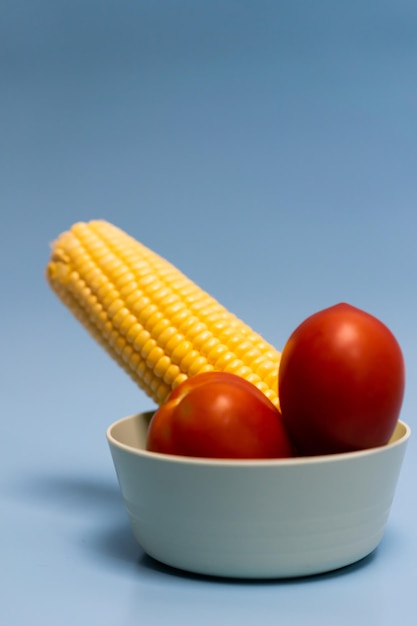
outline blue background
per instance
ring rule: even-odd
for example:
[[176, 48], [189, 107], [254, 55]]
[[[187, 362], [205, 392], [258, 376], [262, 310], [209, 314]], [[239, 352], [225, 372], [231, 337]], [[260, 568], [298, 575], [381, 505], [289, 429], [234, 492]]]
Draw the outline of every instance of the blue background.
[[1, 376], [2, 420], [0, 468], [0, 566], [2, 573], [0, 622], [9, 626], [33, 623], [72, 625], [252, 624], [414, 624], [417, 563], [416, 518], [416, 443], [411, 439], [385, 537], [376, 552], [360, 564], [329, 575], [295, 581], [251, 583], [205, 579], [176, 572], [150, 561], [131, 538], [104, 432], [109, 424], [125, 415], [152, 408], [152, 403], [91, 339], [52, 294], [43, 278], [51, 241], [76, 221], [105, 217], [171, 261], [280, 349], [297, 324], [311, 313], [343, 299], [380, 317], [396, 334], [406, 358], [408, 381], [402, 416], [412, 427], [416, 420], [417, 128], [417, 4], [411, 0], [333, 2], [324, 0], [236, 1], [17, 0], [0, 2], [0, 68]]

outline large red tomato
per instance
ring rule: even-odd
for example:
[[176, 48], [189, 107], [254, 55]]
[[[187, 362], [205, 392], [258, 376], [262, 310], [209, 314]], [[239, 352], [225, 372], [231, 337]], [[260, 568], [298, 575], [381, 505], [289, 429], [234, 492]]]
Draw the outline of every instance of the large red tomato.
[[282, 424], [280, 411], [253, 384], [233, 374], [221, 372], [208, 372], [191, 377], [173, 391], [165, 404], [160, 407], [153, 416], [148, 430], [147, 449], [154, 452], [199, 457], [242, 459], [289, 457], [292, 453], [291, 444]]
[[284, 347], [279, 372], [279, 395], [283, 421], [299, 453], [306, 455], [312, 455], [344, 452], [384, 445], [393, 433], [402, 404], [405, 381], [405, 370], [402, 352], [393, 334], [382, 322], [369, 314], [344, 302], [321, 311], [306, 319], [293, 333]]

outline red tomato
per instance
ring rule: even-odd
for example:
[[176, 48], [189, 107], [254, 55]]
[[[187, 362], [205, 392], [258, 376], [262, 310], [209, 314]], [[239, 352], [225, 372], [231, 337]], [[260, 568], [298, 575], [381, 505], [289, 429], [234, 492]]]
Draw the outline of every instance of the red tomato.
[[299, 453], [306, 455], [336, 453], [368, 448], [386, 444], [393, 432], [398, 418], [403, 398], [405, 379], [405, 370], [402, 352], [393, 334], [382, 322], [365, 312], [342, 302], [317, 313], [306, 319], [291, 335], [282, 352], [279, 374], [279, 395], [283, 421]]
[[279, 410], [253, 384], [233, 374], [221, 372], [209, 372], [190, 377], [172, 392], [167, 402], [156, 411], [150, 423], [147, 442], [147, 449], [154, 452], [199, 457], [246, 459], [287, 457], [291, 456], [291, 445], [283, 426]]

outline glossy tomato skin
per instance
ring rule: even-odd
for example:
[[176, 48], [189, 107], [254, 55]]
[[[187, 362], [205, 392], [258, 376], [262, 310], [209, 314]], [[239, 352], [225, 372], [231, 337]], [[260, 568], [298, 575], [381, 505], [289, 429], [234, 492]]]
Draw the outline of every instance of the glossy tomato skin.
[[401, 409], [405, 383], [405, 370], [402, 352], [397, 341], [389, 329], [379, 320], [367, 313], [348, 304], [341, 303], [312, 315], [297, 327], [284, 347], [279, 370], [279, 395], [283, 421], [299, 453], [305, 455], [337, 453], [369, 448], [386, 444], [393, 432]]
[[291, 443], [283, 426], [280, 412], [266, 397], [262, 392], [249, 382], [233, 374], [222, 372], [207, 372], [189, 378], [172, 392], [167, 402], [158, 409], [152, 418], [148, 432], [147, 447], [149, 451], [186, 456], [229, 459], [283, 458], [292, 456]]

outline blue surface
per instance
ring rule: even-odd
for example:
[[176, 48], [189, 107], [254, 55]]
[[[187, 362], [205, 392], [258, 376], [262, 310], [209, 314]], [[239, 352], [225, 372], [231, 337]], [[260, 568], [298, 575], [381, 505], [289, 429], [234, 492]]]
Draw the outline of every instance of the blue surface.
[[415, 623], [417, 562], [416, 443], [412, 436], [385, 536], [378, 550], [362, 563], [330, 575], [301, 580], [252, 583], [203, 579], [166, 569], [145, 557], [130, 535], [104, 433], [111, 421], [153, 406], [57, 301], [43, 281], [49, 242], [74, 222], [103, 216], [169, 259], [279, 348], [304, 316], [343, 299], [380, 317], [397, 335], [405, 354], [409, 378], [402, 416], [414, 429], [417, 411], [416, 375], [417, 177], [417, 7], [411, 0], [332, 2], [328, 1], [164, 2], [18, 0], [0, 3], [0, 197], [2, 290], [2, 344], [1, 353], [2, 441], [0, 484], [2, 584], [0, 622], [11, 626], [41, 621], [44, 625], [223, 624], [387, 625]]

